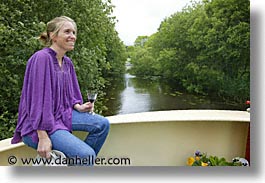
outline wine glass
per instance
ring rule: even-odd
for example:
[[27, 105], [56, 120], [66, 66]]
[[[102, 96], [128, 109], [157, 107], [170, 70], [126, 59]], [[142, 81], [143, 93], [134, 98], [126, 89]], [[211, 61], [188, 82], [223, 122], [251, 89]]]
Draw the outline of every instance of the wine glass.
[[[88, 101], [91, 103], [94, 103], [97, 97], [97, 93], [92, 91], [88, 91], [87, 94]], [[88, 112], [93, 115], [96, 113], [92, 112]]]

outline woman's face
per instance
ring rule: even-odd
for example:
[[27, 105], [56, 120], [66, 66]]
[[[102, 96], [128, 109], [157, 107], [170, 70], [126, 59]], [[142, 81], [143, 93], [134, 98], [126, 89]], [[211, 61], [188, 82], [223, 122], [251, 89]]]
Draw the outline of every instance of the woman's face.
[[61, 28], [58, 33], [58, 35], [55, 35], [53, 39], [52, 40], [53, 42], [51, 43], [63, 51], [70, 51], [74, 49], [74, 47], [76, 39], [76, 31], [73, 24], [70, 22], [65, 22]]

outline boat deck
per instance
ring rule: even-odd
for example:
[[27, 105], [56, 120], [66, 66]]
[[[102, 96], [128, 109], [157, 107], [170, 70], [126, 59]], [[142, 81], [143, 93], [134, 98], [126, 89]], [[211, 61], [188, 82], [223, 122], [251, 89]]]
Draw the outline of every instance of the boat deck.
[[[245, 157], [247, 140], [250, 121], [250, 113], [245, 111], [213, 110], [174, 110], [172, 111], [161, 111], [119, 115], [107, 117], [111, 125], [109, 135], [98, 157], [107, 159], [114, 158], [118, 159], [125, 158], [130, 159], [130, 166], [185, 166], [187, 158], [191, 156], [197, 150], [213, 155], [224, 157], [229, 160], [237, 156]], [[10, 145], [11, 138], [0, 141], [0, 165], [9, 165], [8, 158], [11, 155], [18, 157], [35, 157], [37, 152], [21, 143], [14, 145]], [[75, 135], [82, 139], [88, 134], [84, 132], [74, 132]], [[19, 161], [14, 165], [23, 165]], [[101, 165], [106, 167], [106, 164]]]

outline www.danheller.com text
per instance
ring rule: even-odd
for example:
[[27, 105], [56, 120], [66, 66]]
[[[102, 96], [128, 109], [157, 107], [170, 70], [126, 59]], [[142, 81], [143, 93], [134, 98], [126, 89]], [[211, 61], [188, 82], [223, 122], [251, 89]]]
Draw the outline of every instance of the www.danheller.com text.
[[18, 158], [14, 156], [9, 156], [8, 159], [8, 163], [11, 165], [15, 165], [20, 159], [21, 164], [24, 165], [34, 165], [38, 166], [39, 165], [50, 166], [54, 166], [59, 165], [57, 166], [64, 165], [102, 165], [109, 166], [107, 165], [114, 166], [124, 166], [132, 164], [130, 158], [112, 158], [98, 157], [90, 156], [86, 158], [82, 158], [75, 156], [77, 157], [63, 158], [59, 157], [54, 159], [50, 158], [51, 159], [41, 158]]

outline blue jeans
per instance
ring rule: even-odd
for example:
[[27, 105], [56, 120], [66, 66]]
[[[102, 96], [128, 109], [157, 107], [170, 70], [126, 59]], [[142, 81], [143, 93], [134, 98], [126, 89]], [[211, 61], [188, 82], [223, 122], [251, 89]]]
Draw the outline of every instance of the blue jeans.
[[[84, 141], [78, 138], [66, 130], [58, 130], [54, 132], [54, 133], [50, 135], [50, 139], [52, 143], [52, 149], [62, 151], [68, 158], [86, 158], [94, 161], [97, 155], [104, 143], [109, 131], [109, 120], [104, 117], [96, 114], [92, 115], [88, 113], [83, 113], [73, 110], [72, 117], [72, 131], [84, 131], [89, 133]], [[38, 145], [37, 143], [33, 142], [30, 136], [23, 136], [23, 142], [30, 147], [37, 149]], [[91, 162], [88, 164], [91, 165]]]

